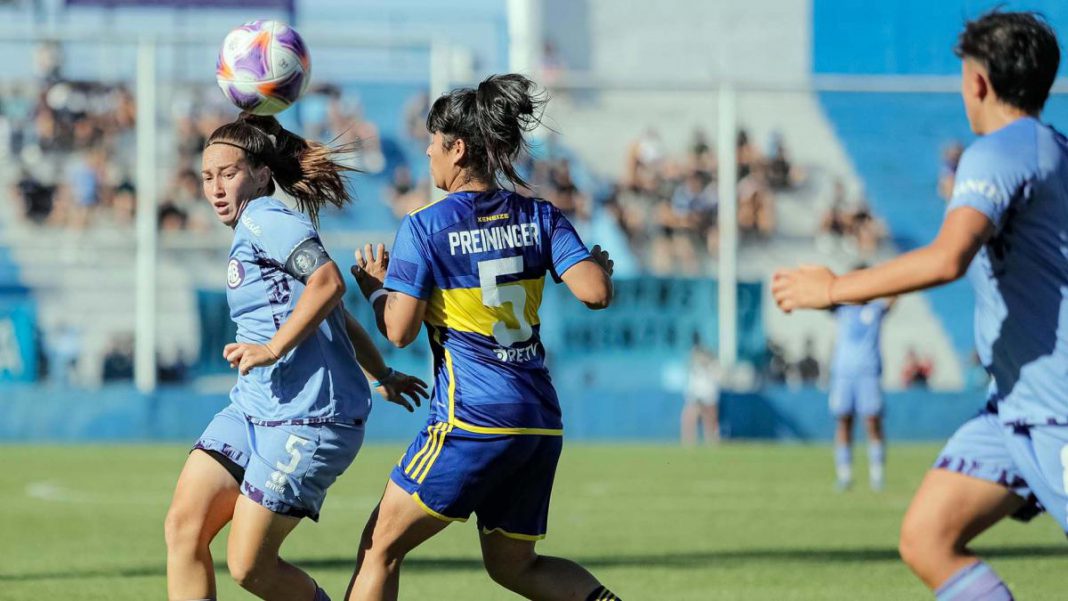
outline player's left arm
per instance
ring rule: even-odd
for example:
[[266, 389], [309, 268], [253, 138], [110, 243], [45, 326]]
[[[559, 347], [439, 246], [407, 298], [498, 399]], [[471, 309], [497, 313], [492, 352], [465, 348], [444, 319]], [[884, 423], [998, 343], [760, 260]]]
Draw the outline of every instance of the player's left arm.
[[427, 301], [399, 291], [385, 290], [384, 285], [389, 266], [389, 254], [381, 243], [375, 248], [368, 243], [362, 251], [358, 249], [354, 252], [356, 262], [351, 271], [365, 297], [371, 302], [375, 315], [377, 328], [390, 342], [399, 348], [406, 347], [417, 338], [426, 311]]
[[787, 312], [797, 309], [822, 309], [838, 304], [854, 304], [928, 288], [951, 282], [963, 276], [975, 255], [995, 231], [993, 222], [983, 212], [968, 206], [961, 206], [949, 212], [935, 240], [926, 246], [902, 255], [879, 265], [838, 276], [825, 266], [802, 266], [795, 269], [780, 269], [773, 275], [772, 294], [779, 307]]
[[345, 292], [345, 285], [337, 265], [327, 258], [306, 279], [305, 287], [288, 319], [280, 326], [271, 340], [262, 345], [243, 343], [230, 343], [224, 349], [224, 356], [233, 367], [238, 367], [242, 375], [247, 375], [252, 368], [273, 364], [304, 340], [340, 302]]
[[357, 362], [365, 374], [382, 397], [389, 401], [404, 407], [410, 412], [414, 411], [412, 404], [418, 408], [421, 404], [420, 397], [428, 399], [427, 384], [418, 378], [389, 368], [366, 330], [347, 310], [343, 308], [347, 333], [353, 346]]

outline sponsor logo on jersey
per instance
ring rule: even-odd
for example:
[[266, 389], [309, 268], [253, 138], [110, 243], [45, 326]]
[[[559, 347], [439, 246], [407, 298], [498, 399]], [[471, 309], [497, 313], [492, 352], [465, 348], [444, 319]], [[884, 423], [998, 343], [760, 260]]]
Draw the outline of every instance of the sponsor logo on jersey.
[[487, 216], [481, 216], [477, 218], [478, 222], [483, 223], [496, 221], [506, 219], [508, 219], [510, 215], [507, 213], [498, 214]]
[[520, 363], [529, 361], [535, 359], [538, 355], [538, 343], [536, 342], [525, 346], [505, 348], [502, 347], [494, 349], [494, 353], [499, 361], [510, 363]]
[[262, 236], [262, 228], [250, 218], [247, 214], [243, 214], [241, 218], [241, 223], [253, 234], [257, 236]]
[[231, 258], [228, 264], [227, 273], [227, 286], [231, 289], [235, 289], [242, 284], [245, 274], [244, 268], [241, 262], [235, 258]]

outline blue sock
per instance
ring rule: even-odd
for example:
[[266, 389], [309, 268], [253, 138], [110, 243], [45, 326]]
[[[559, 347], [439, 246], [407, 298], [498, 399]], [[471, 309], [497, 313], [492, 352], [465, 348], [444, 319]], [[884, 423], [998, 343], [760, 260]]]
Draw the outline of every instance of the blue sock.
[[852, 481], [852, 450], [851, 445], [835, 444], [834, 454], [837, 478], [840, 483], [847, 483]]
[[936, 601], [1013, 601], [1014, 599], [1010, 591], [997, 575], [985, 562], [980, 561], [960, 569], [935, 591]]
[[873, 487], [882, 485], [884, 478], [885, 454], [885, 445], [881, 442], [869, 442], [868, 450], [869, 462], [869, 474], [871, 483]]

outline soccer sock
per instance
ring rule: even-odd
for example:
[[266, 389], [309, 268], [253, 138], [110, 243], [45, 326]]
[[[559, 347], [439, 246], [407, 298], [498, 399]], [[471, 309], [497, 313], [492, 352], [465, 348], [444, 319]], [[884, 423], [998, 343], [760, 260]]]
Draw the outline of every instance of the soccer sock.
[[850, 445], [836, 444], [834, 452], [837, 478], [839, 482], [848, 482], [852, 481], [852, 449]]
[[884, 443], [880, 442], [869, 442], [868, 450], [869, 462], [869, 475], [872, 483], [880, 483], [884, 480], [885, 448]]
[[617, 596], [604, 586], [598, 586], [586, 599], [586, 601], [621, 601], [621, 598]]
[[935, 591], [936, 601], [1013, 601], [1014, 599], [1010, 591], [998, 576], [985, 562], [980, 561], [960, 569]]

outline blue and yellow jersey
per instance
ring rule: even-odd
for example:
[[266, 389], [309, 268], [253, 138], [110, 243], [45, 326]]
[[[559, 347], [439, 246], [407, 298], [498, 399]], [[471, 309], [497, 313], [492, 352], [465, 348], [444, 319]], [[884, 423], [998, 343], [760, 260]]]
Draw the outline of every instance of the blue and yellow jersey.
[[428, 302], [425, 318], [435, 362], [435, 382], [430, 419], [473, 432], [491, 434], [561, 434], [562, 424], [559, 403], [544, 362], [545, 352], [539, 338], [539, 310], [547, 272], [558, 282], [561, 274], [590, 255], [569, 221], [550, 203], [502, 190], [483, 192], [459, 192], [409, 214], [403, 221], [394, 243], [384, 287]]

